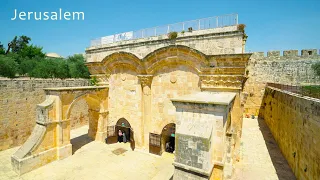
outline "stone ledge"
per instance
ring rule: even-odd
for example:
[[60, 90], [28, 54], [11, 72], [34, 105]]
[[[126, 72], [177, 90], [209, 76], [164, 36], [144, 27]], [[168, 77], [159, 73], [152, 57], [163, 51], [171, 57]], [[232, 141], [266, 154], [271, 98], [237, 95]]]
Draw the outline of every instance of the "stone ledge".
[[174, 167], [180, 169], [187, 171], [189, 171], [193, 173], [199, 174], [200, 175], [209, 177], [211, 174], [213, 169], [213, 165], [211, 165], [209, 169], [211, 170], [207, 171], [197, 168], [182, 164], [181, 163], [173, 162]]
[[[107, 49], [117, 47], [126, 46], [135, 44], [139, 44], [155, 42], [156, 43], [164, 41], [173, 41], [169, 39], [168, 39], [167, 35], [159, 35], [161, 36], [157, 36], [144, 38], [122, 41], [114, 43], [90, 47], [85, 50], [87, 54], [100, 49]], [[224, 34], [237, 32], [237, 33], [241, 32], [237, 30], [237, 26], [227, 26], [229, 27], [225, 27], [210, 29], [194, 31], [192, 33], [186, 32], [182, 37], [181, 35], [176, 38], [177, 40], [181, 39], [198, 37], [199, 36], [207, 36], [219, 34]]]
[[92, 90], [105, 89], [109, 87], [107, 86], [82, 86], [80, 87], [66, 87], [50, 88], [44, 88], [45, 91], [68, 91], [83, 90]]
[[171, 101], [178, 102], [185, 102], [201, 104], [211, 104], [224, 105], [228, 105], [232, 102], [236, 95], [236, 93], [231, 93], [223, 92], [225, 93], [219, 92], [200, 92], [195, 94], [180, 96], [182, 97], [172, 98]]

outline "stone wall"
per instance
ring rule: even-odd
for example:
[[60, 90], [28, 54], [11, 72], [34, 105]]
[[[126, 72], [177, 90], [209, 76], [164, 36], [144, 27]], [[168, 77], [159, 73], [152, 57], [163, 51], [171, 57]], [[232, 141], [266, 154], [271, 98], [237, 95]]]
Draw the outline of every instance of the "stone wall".
[[320, 100], [311, 98], [303, 97], [297, 94], [291, 93], [273, 88], [267, 87], [263, 99], [263, 105], [260, 114], [261, 114], [272, 133], [283, 154], [287, 160], [295, 175], [299, 179], [309, 180], [314, 179], [319, 179], [320, 175]]
[[245, 112], [243, 113], [253, 115], [258, 115], [261, 104], [262, 98], [264, 94], [264, 88], [267, 82], [291, 85], [305, 85], [320, 84], [320, 77], [316, 75], [311, 66], [316, 63], [320, 61], [320, 56], [314, 48], [309, 50], [302, 50], [300, 55], [298, 55], [298, 50], [293, 50], [283, 51], [283, 55], [280, 55], [280, 51], [269, 51], [266, 56], [261, 52], [253, 53], [250, 59], [246, 70], [248, 78], [245, 84], [243, 91], [243, 101]]
[[[55, 87], [82, 86], [88, 86], [90, 81], [83, 79], [69, 79], [65, 80], [55, 79], [32, 79], [20, 78], [18, 79], [1, 79], [0, 82], [0, 150], [3, 150], [20, 145], [29, 137], [35, 125], [36, 117], [36, 105], [43, 102], [45, 99], [45, 94], [42, 88]], [[88, 111], [85, 101], [78, 101], [74, 108], [71, 117], [71, 123], [73, 127], [77, 127], [83, 124], [87, 123], [88, 119], [87, 115]]]
[[107, 56], [113, 53], [118, 52], [126, 52], [131, 53], [141, 59], [145, 57], [150, 53], [158, 49], [171, 45], [184, 45], [202, 52], [203, 53], [208, 55], [227, 54], [241, 53], [243, 45], [243, 32], [237, 30], [237, 26], [231, 26], [227, 27], [187, 32], [183, 34], [179, 33], [177, 39], [171, 40], [168, 39], [167, 35], [145, 38], [133, 40], [122, 41], [101, 46], [93, 47], [86, 49], [86, 62], [100, 62]]
[[142, 139], [141, 135], [143, 126], [141, 123], [142, 114], [141, 109], [141, 86], [138, 81], [137, 73], [129, 69], [119, 68], [114, 71], [114, 73], [110, 76], [109, 102], [108, 109], [109, 107], [108, 124], [110, 126], [114, 126], [119, 119], [123, 118], [127, 120], [134, 131], [134, 138], [136, 143], [136, 146], [141, 147], [142, 145]]
[[70, 123], [71, 129], [74, 129], [80, 127], [84, 125], [88, 125], [89, 121], [88, 110], [88, 106], [86, 101], [84, 100], [86, 99], [82, 99], [78, 101], [77, 101], [73, 107], [71, 112], [70, 119]]

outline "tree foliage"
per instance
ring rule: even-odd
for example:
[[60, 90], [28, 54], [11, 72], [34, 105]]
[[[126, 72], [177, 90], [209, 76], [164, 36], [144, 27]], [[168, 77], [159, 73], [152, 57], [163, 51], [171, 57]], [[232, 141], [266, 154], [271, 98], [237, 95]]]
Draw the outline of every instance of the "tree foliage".
[[74, 78], [90, 78], [90, 74], [86, 66], [84, 65], [85, 61], [83, 55], [79, 54], [76, 54], [76, 55], [68, 57], [67, 61], [68, 61], [69, 68], [71, 77]]
[[312, 68], [319, 77], [320, 75], [320, 62], [318, 62], [314, 64], [313, 63]]
[[5, 54], [5, 50], [4, 46], [0, 41], [0, 55], [4, 55]]
[[10, 50], [14, 53], [19, 53], [24, 47], [28, 45], [31, 40], [31, 38], [23, 35], [18, 38], [16, 35], [14, 38], [8, 45], [8, 51], [10, 51]]
[[10, 78], [14, 78], [16, 75], [18, 69], [18, 65], [13, 58], [2, 55], [0, 55], [0, 76], [8, 77]]
[[9, 41], [7, 51], [4, 47], [0, 41], [0, 76], [8, 77], [13, 78], [16, 76], [26, 76], [38, 78], [62, 78], [60, 79], [69, 78], [90, 78], [90, 74], [87, 67], [84, 65], [85, 61], [83, 55], [79, 54], [74, 55], [69, 57], [65, 59], [61, 58], [50, 58], [46, 57], [44, 52], [42, 48], [35, 45], [29, 44], [32, 39], [26, 36], [15, 37], [10, 43]]

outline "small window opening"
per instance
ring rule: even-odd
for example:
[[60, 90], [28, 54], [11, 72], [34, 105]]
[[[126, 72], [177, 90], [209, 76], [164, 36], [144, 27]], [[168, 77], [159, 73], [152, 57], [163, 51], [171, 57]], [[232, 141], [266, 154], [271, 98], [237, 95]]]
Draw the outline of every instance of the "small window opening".
[[308, 55], [312, 55], [312, 51], [308, 51]]

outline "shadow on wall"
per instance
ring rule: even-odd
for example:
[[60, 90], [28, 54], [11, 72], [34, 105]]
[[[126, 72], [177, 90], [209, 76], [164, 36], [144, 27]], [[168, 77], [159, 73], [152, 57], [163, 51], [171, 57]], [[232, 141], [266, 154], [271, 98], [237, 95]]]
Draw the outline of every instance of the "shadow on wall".
[[76, 137], [70, 140], [70, 141], [72, 145], [72, 154], [73, 154], [79, 149], [83, 146], [93, 141], [88, 135], [89, 134], [83, 134], [83, 135]]
[[279, 154], [281, 151], [274, 138], [269, 128], [265, 122], [262, 118], [258, 118], [258, 121], [259, 127], [264, 139], [272, 162], [277, 174], [279, 180], [295, 180], [296, 178], [289, 165], [287, 161], [282, 154]]

